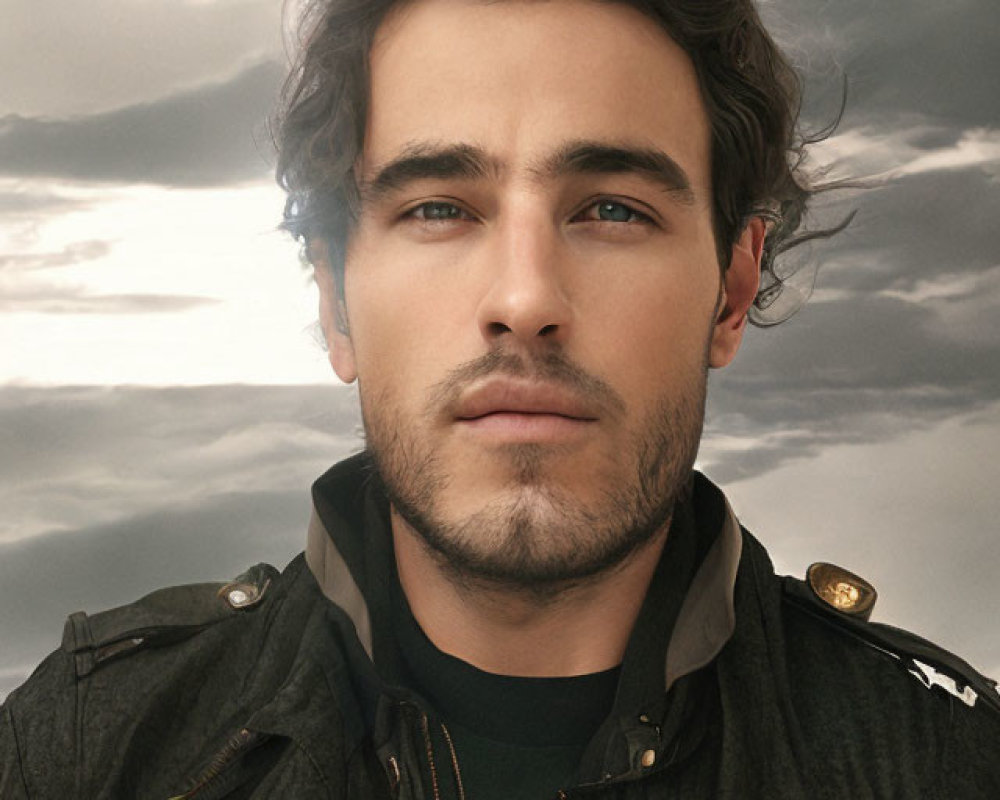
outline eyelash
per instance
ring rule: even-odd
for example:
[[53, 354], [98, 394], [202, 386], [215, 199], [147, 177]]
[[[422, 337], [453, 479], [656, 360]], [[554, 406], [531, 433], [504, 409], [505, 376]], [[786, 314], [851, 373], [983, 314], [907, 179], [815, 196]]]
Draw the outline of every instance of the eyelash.
[[[630, 219], [625, 221], [590, 219], [591, 222], [608, 222], [614, 224], [655, 224], [652, 218], [628, 204], [612, 198], [597, 198], [574, 216], [574, 220], [578, 218], [584, 213], [602, 205], [609, 205], [624, 208], [629, 212]], [[432, 224], [455, 221], [462, 217], [449, 217], [430, 219], [417, 215], [422, 209], [426, 214], [426, 209], [433, 207], [456, 209], [461, 215], [472, 216], [457, 204], [445, 201], [427, 201], [405, 212], [403, 218]]]

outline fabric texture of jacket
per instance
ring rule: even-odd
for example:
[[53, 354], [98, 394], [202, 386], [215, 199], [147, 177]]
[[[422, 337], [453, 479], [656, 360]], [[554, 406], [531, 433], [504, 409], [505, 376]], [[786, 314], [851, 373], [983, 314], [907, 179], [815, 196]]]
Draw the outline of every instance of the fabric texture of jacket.
[[[266, 564], [253, 567], [231, 583], [168, 587], [120, 609], [69, 616], [61, 645], [7, 701], [0, 716], [0, 798], [150, 798], [406, 799], [475, 798], [475, 788], [462, 783], [461, 753], [455, 751], [445, 723], [420, 696], [397, 682], [399, 653], [387, 620], [395, 570], [385, 502], [365, 453], [338, 464], [316, 483], [309, 545], [281, 573]], [[719, 490], [697, 474], [689, 498], [675, 514], [674, 528], [707, 538], [707, 549], [689, 585], [665, 647], [654, 653], [642, 643], [659, 640], [642, 613], [630, 638], [614, 708], [588, 747], [575, 782], [558, 793], [559, 798], [883, 798], [1000, 799], [1000, 698], [993, 684], [954, 656], [909, 633], [841, 613], [822, 601], [805, 582], [776, 576], [763, 546], [738, 524]]]

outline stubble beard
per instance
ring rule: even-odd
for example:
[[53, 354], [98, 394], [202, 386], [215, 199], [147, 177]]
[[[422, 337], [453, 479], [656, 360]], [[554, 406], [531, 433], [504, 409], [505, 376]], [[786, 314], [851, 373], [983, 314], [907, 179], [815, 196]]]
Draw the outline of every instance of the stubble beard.
[[547, 481], [546, 460], [560, 455], [549, 446], [533, 444], [507, 445], [502, 455], [510, 461], [512, 478], [495, 499], [463, 519], [444, 519], [440, 500], [453, 481], [435, 443], [408, 433], [404, 417], [385, 394], [361, 405], [367, 445], [383, 489], [395, 510], [413, 530], [446, 573], [459, 584], [527, 593], [542, 601], [612, 571], [654, 538], [669, 523], [675, 505], [688, 489], [703, 426], [707, 378], [707, 363], [697, 375], [689, 376], [678, 396], [663, 395], [656, 406], [629, 436], [617, 459], [608, 453], [597, 484], [604, 487], [598, 499], [586, 505], [566, 489]]

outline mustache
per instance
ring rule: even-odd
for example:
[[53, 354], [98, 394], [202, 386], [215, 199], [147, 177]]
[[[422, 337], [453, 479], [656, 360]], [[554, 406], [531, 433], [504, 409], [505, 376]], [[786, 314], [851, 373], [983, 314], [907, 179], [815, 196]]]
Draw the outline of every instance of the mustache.
[[443, 409], [453, 416], [463, 392], [472, 382], [493, 376], [503, 376], [528, 379], [547, 383], [558, 384], [600, 411], [602, 416], [618, 417], [625, 414], [626, 405], [621, 395], [606, 382], [575, 364], [558, 350], [528, 357], [502, 349], [494, 349], [484, 355], [463, 363], [449, 371], [445, 378], [430, 388], [429, 412]]

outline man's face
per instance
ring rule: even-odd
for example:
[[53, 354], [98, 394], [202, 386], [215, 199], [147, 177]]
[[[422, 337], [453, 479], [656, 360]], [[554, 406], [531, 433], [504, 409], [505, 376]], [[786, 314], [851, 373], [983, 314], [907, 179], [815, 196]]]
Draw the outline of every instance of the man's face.
[[655, 23], [625, 5], [562, 0], [540, 3], [419, 0], [401, 6], [383, 23], [371, 54], [371, 98], [363, 152], [357, 168], [363, 209], [348, 246], [344, 297], [349, 334], [335, 332], [333, 281], [321, 275], [324, 321], [335, 369], [343, 380], [358, 379], [367, 439], [399, 516], [461, 572], [507, 584], [535, 586], [592, 575], [614, 565], [662, 528], [693, 463], [701, 430], [707, 367], [727, 363], [740, 342], [742, 312], [752, 295], [753, 258], [735, 258], [723, 288], [714, 244], [710, 206], [709, 129], [691, 62]]

